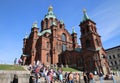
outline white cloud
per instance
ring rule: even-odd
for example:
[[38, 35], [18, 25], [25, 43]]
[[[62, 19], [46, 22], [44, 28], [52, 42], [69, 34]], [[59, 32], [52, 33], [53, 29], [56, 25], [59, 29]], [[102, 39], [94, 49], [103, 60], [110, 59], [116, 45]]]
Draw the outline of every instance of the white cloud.
[[96, 23], [97, 21], [97, 24], [98, 30], [101, 36], [102, 36], [102, 40], [103, 42], [108, 40], [118, 35], [120, 35], [120, 29], [119, 31], [120, 23], [120, 11], [117, 10], [120, 10], [120, 7], [118, 7], [118, 4], [114, 4], [110, 5], [110, 3], [105, 3], [103, 4], [95, 9], [95, 10], [91, 12], [93, 13], [92, 18], [93, 18]]

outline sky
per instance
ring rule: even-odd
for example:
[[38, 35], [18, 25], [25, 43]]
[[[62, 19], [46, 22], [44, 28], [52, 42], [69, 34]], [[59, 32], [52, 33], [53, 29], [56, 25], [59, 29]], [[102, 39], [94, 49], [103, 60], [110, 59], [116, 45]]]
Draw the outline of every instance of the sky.
[[4, 64], [5, 63], [13, 63], [14, 59], [17, 58], [17, 59], [21, 56], [22, 52], [23, 44], [23, 38], [24, 38], [26, 33], [30, 33], [32, 25], [37, 20], [39, 29], [41, 28], [40, 24], [42, 19], [44, 19], [45, 14], [47, 14], [48, 10], [48, 8], [51, 4], [53, 7], [53, 11], [56, 16], [58, 20], [63, 20], [65, 24], [65, 28], [71, 33], [72, 31], [72, 27], [74, 27], [77, 34], [78, 39], [78, 43], [80, 44], [80, 40], [79, 39], [81, 34], [80, 31], [79, 25], [82, 20], [83, 16], [83, 9], [85, 8], [87, 11], [87, 13], [91, 20], [95, 22], [97, 27], [97, 30], [101, 38], [104, 49], [106, 49], [114, 47], [120, 45], [120, 4], [119, 6], [120, 0], [0, 0], [0, 63]]

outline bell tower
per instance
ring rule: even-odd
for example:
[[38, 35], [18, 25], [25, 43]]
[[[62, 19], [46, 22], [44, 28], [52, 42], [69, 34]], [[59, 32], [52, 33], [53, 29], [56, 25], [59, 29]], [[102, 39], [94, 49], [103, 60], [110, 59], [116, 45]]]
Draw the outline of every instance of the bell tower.
[[83, 50], [90, 49], [97, 49], [98, 47], [102, 47], [101, 41], [101, 37], [97, 32], [96, 23], [92, 21], [89, 17], [86, 12], [86, 10], [83, 10], [84, 15], [83, 18], [82, 22], [80, 23], [81, 31], [81, 41], [82, 45], [81, 43]]
[[73, 26], [72, 31], [71, 37], [72, 36], [73, 48], [74, 49], [78, 47], [77, 38], [77, 34], [74, 29], [74, 28]]
[[83, 13], [84, 15], [82, 20], [79, 26], [80, 26], [81, 32], [81, 36], [80, 40], [81, 40], [82, 51], [84, 56], [83, 55], [85, 65], [84, 66], [84, 67], [87, 71], [92, 72], [97, 71], [98, 73], [102, 71], [104, 74], [109, 73], [109, 67], [107, 62], [106, 53], [102, 45], [101, 41], [101, 37], [98, 33], [97, 31], [96, 24], [95, 22], [91, 20], [87, 14], [86, 10], [84, 8]]

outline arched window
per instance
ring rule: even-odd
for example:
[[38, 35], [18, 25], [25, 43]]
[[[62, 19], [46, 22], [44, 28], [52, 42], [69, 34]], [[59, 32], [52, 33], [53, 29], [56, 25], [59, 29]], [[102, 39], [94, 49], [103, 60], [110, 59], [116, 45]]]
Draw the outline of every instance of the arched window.
[[66, 41], [66, 36], [63, 32], [62, 37], [62, 41]]
[[89, 48], [91, 46], [90, 41], [88, 38], [86, 41], [86, 48]]

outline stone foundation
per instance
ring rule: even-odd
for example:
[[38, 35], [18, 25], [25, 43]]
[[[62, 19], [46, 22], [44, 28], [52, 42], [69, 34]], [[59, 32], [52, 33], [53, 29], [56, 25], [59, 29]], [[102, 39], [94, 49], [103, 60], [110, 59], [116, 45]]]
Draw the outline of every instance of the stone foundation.
[[0, 83], [12, 83], [13, 81], [13, 80], [15, 73], [18, 77], [18, 83], [29, 83], [30, 73], [26, 71], [5, 71], [1, 70], [0, 73]]

